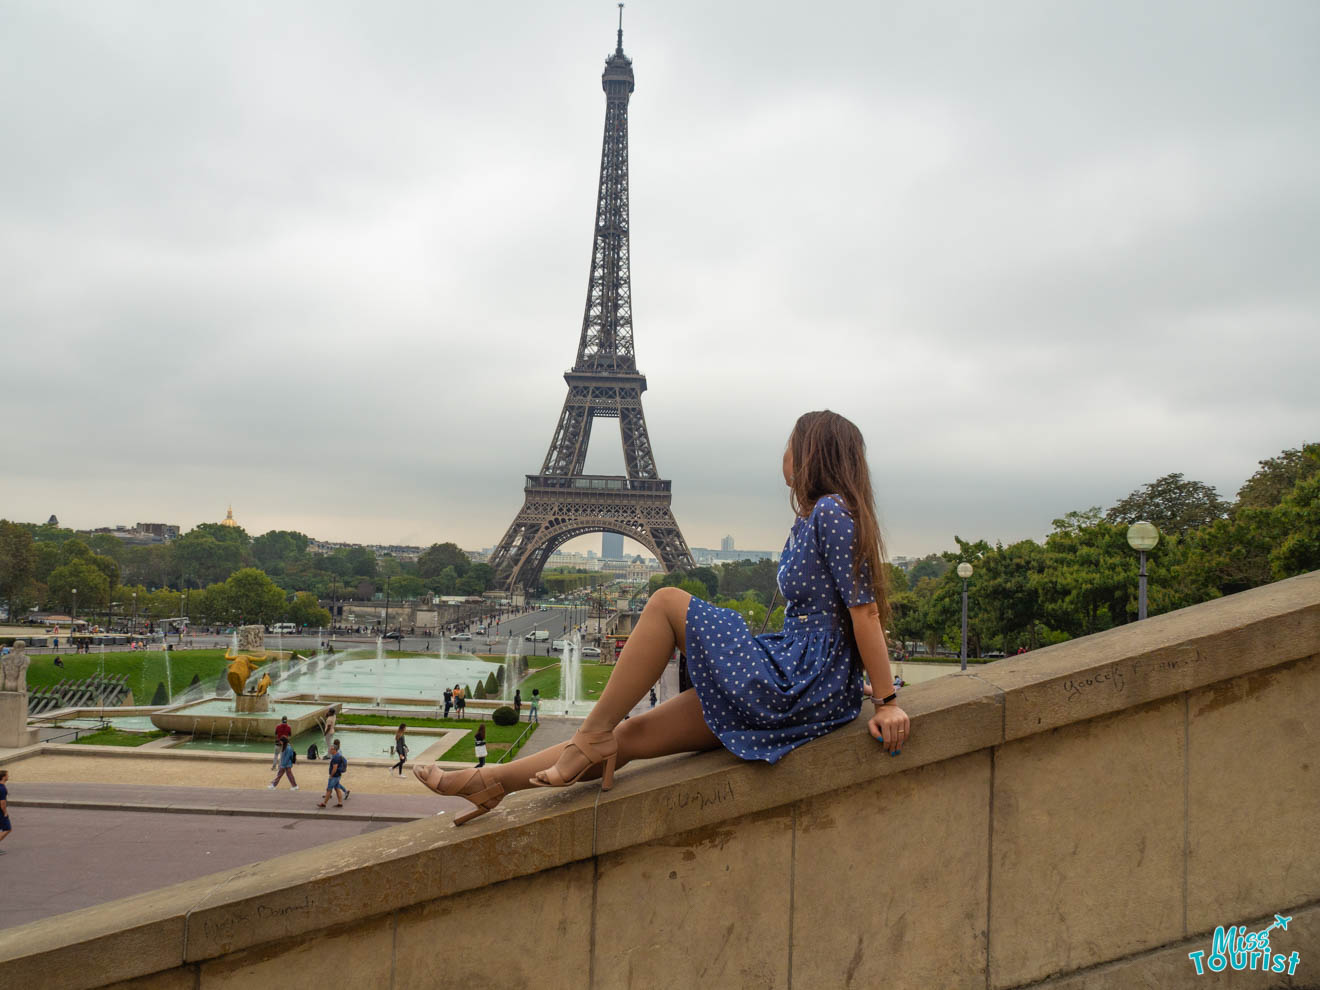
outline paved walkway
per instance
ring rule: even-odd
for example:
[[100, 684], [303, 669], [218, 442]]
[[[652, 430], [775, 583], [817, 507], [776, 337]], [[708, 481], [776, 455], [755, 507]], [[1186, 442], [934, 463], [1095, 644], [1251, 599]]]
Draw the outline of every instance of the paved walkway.
[[459, 811], [468, 805], [463, 799], [439, 797], [426, 790], [408, 772], [405, 779], [411, 785], [386, 794], [367, 792], [352, 787], [351, 773], [344, 778], [351, 795], [342, 810], [334, 807], [334, 799], [324, 811], [315, 806], [324, 794], [324, 775], [304, 781], [299, 791], [292, 791], [284, 781], [277, 790], [66, 782], [16, 782], [10, 804], [17, 811], [24, 808], [97, 809], [149, 813], [202, 814], [246, 817], [327, 818], [393, 823], [431, 816], [440, 810]]
[[[349, 820], [323, 820], [26, 807], [17, 804], [10, 809], [14, 830], [0, 845], [0, 927], [10, 927], [244, 865], [386, 827], [386, 823]], [[302, 790], [293, 796], [313, 805], [312, 795]], [[447, 828], [447, 816], [434, 820]]]

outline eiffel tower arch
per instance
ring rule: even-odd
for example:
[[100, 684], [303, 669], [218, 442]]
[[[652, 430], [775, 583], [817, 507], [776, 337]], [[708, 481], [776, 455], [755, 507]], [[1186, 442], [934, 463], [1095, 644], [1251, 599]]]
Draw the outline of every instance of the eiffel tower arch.
[[[691, 554], [671, 510], [671, 482], [660, 478], [646, 425], [641, 396], [648, 382], [635, 367], [630, 280], [627, 110], [634, 83], [631, 60], [623, 53], [621, 21], [615, 51], [606, 61], [601, 83], [607, 97], [591, 267], [584, 315], [574, 368], [564, 374], [568, 393], [540, 473], [525, 476], [524, 504], [490, 558], [497, 582], [512, 591], [534, 588], [550, 555], [567, 540], [594, 532], [617, 532], [646, 546], [667, 570], [693, 566]], [[596, 418], [615, 419], [619, 424], [626, 475], [585, 475], [583, 471], [593, 423]]]

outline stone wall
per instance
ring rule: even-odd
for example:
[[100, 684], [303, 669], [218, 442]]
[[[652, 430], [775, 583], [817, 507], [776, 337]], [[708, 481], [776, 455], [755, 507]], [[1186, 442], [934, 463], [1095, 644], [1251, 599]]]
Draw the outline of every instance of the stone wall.
[[[1320, 576], [1319, 572], [910, 688], [903, 694], [915, 735], [899, 758], [884, 756], [858, 722], [798, 750], [775, 767], [743, 763], [720, 751], [625, 770], [607, 795], [593, 786], [514, 795], [494, 814], [456, 830], [443, 818], [416, 822], [0, 933], [0, 985], [179, 987], [314, 986], [325, 980], [381, 987], [843, 987], [1101, 990], [1184, 987], [1320, 986], [1320, 770]], [[1206, 948], [1216, 925], [1263, 928], [1277, 911], [1294, 921], [1271, 936], [1275, 952], [1301, 954], [1296, 976], [1228, 971], [1195, 978], [1187, 953]]]

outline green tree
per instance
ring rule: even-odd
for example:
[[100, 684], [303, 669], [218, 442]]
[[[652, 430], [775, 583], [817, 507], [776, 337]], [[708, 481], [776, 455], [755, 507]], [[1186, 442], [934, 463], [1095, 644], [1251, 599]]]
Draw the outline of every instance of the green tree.
[[37, 541], [34, 545], [35, 556], [33, 578], [40, 584], [48, 584], [50, 573], [64, 562], [60, 558], [60, 552], [58, 543], [46, 541]]
[[[1045, 565], [1036, 582], [1047, 624], [1074, 636], [1090, 634], [1128, 620], [1130, 611], [1135, 617], [1138, 560], [1126, 541], [1126, 524], [1109, 523], [1096, 508], [1084, 512], [1072, 512], [1054, 522], [1054, 531], [1047, 536]], [[1152, 563], [1159, 558], [1151, 555]]]
[[426, 583], [420, 578], [410, 575], [403, 575], [391, 578], [389, 585], [390, 596], [392, 600], [400, 601], [417, 599], [426, 594], [428, 590]]
[[79, 613], [85, 616], [88, 612], [104, 610], [110, 599], [110, 584], [105, 575], [88, 557], [76, 559], [55, 569], [50, 573], [48, 583], [49, 602], [64, 610], [72, 610], [74, 606], [74, 588], [77, 592], [76, 600]]
[[1281, 579], [1320, 568], [1320, 474], [1313, 474], [1297, 482], [1275, 511], [1278, 529], [1285, 535], [1269, 554], [1274, 578]]
[[465, 576], [477, 582], [480, 586], [478, 594], [482, 593], [490, 589], [494, 583], [495, 573], [489, 564], [482, 562], [471, 563]]
[[1299, 482], [1320, 472], [1320, 443], [1308, 443], [1299, 448], [1287, 449], [1275, 457], [1260, 461], [1258, 470], [1245, 482], [1238, 492], [1235, 509], [1243, 508], [1270, 509], [1278, 506]]
[[950, 563], [939, 554], [929, 554], [912, 566], [908, 572], [909, 585], [915, 589], [917, 583], [924, 578], [932, 578], [937, 579], [943, 576], [946, 571], [950, 569]]
[[459, 578], [453, 566], [448, 566], [437, 574], [429, 578], [428, 585], [435, 593], [442, 595], [455, 595]]
[[[217, 539], [200, 526], [170, 543], [170, 548], [174, 572], [185, 585], [193, 587], [224, 581], [243, 565], [245, 546], [232, 539]], [[207, 524], [210, 528], [228, 529]]]
[[0, 596], [5, 602], [11, 622], [15, 620], [20, 610], [30, 604], [34, 596], [37, 555], [32, 535], [26, 528], [6, 520], [0, 520]]
[[249, 624], [271, 624], [286, 610], [285, 596], [279, 587], [275, 585], [265, 573], [255, 568], [244, 568], [235, 572], [224, 582], [223, 600], [230, 610], [237, 612], [240, 621]]
[[1174, 473], [1162, 477], [1134, 491], [1109, 509], [1104, 520], [1112, 525], [1127, 525], [1140, 520], [1150, 521], [1164, 533], [1186, 534], [1189, 530], [1203, 527], [1227, 515], [1230, 506], [1220, 498], [1213, 487], [1198, 481], [1186, 480], [1181, 473]]
[[726, 563], [721, 566], [719, 574], [719, 594], [737, 599], [748, 591], [756, 591], [765, 603], [770, 603], [777, 591], [777, 576], [778, 566], [774, 561], [764, 559], [756, 561], [742, 561]]
[[471, 563], [466, 553], [454, 543], [447, 542], [440, 544], [434, 544], [421, 554], [418, 559], [418, 573], [423, 578], [436, 578], [447, 568], [453, 568], [457, 578], [465, 574]]
[[164, 682], [158, 682], [158, 685], [153, 695], [151, 702], [151, 706], [162, 706], [169, 703], [169, 697]]
[[329, 611], [319, 605], [315, 595], [307, 592], [299, 592], [295, 597], [285, 613], [285, 621], [292, 622], [302, 627], [313, 627], [322, 628], [331, 626], [331, 617]]
[[488, 676], [485, 682], [485, 690], [488, 697], [497, 697], [500, 689], [495, 675], [492, 671]]
[[254, 538], [251, 547], [254, 558], [259, 567], [269, 572], [277, 567], [282, 568], [293, 562], [306, 552], [310, 540], [307, 536], [299, 532], [284, 530], [272, 530]]

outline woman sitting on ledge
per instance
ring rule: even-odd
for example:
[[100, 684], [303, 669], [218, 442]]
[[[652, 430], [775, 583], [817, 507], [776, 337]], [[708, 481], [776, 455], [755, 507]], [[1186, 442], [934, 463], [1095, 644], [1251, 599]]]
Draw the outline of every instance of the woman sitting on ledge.
[[[892, 679], [882, 623], [888, 619], [881, 545], [863, 439], [855, 424], [831, 411], [805, 413], [795, 424], [783, 458], [783, 472], [796, 516], [779, 562], [778, 583], [787, 603], [783, 632], [753, 637], [740, 613], [711, 605], [675, 587], [660, 588], [650, 597], [597, 704], [570, 741], [504, 765], [445, 772], [436, 767], [413, 767], [418, 779], [438, 794], [463, 796], [477, 807], [454, 821], [457, 826], [494, 808], [506, 793], [533, 786], [559, 787], [599, 777], [609, 790], [615, 769], [631, 760], [723, 747], [745, 760], [776, 762], [792, 749], [856, 719], [863, 699], [863, 667], [874, 685], [891, 685]], [[685, 652], [693, 688], [636, 717], [623, 720], [659, 678], [676, 647]], [[895, 756], [908, 739], [911, 722], [890, 695], [877, 698], [868, 730]]]

